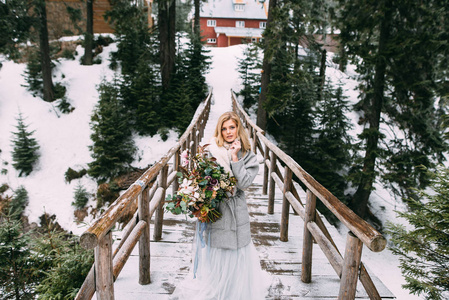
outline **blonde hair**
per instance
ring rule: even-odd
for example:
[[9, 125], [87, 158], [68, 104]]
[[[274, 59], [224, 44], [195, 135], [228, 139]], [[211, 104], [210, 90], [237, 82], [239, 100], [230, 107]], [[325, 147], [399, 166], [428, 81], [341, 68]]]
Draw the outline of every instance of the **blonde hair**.
[[223, 123], [229, 120], [233, 120], [237, 126], [238, 132], [238, 137], [241, 143], [241, 151], [244, 156], [248, 150], [249, 151], [251, 147], [248, 135], [239, 118], [237, 114], [231, 111], [223, 113], [219, 118], [215, 130], [214, 136], [216, 139], [218, 147], [222, 147], [224, 143], [224, 139], [222, 135], [222, 131]]

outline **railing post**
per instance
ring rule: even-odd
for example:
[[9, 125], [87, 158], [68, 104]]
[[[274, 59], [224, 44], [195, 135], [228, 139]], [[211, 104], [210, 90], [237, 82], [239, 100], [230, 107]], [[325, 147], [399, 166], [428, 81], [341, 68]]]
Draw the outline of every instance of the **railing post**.
[[194, 144], [193, 142], [193, 148], [195, 152], [196, 155], [196, 153], [197, 147], [199, 142], [198, 137], [197, 130], [198, 132], [197, 127], [198, 129], [198, 124], [195, 124], [192, 130]]
[[284, 176], [284, 183], [283, 196], [282, 211], [281, 215], [280, 236], [280, 240], [284, 242], [288, 242], [288, 233], [289, 213], [290, 203], [286, 197], [285, 194], [291, 190], [292, 182], [292, 173], [291, 169], [287, 166], [285, 167]]
[[275, 186], [275, 182], [271, 175], [276, 169], [276, 156], [274, 152], [271, 152], [270, 163], [269, 177], [270, 179], [269, 189], [268, 202], [268, 214], [273, 214], [274, 212], [274, 206]]
[[255, 154], [257, 154], [257, 137], [256, 132], [254, 128], [251, 128], [253, 142], [252, 147], [252, 152]]
[[[180, 152], [179, 150], [175, 153], [174, 157], [173, 166], [173, 170], [176, 172], [178, 172], [180, 161]], [[179, 187], [178, 177], [176, 175], [174, 182], [173, 180], [172, 189], [172, 195], [176, 195], [177, 192]]]
[[197, 149], [200, 144], [201, 139], [200, 134], [200, 132], [199, 127], [196, 131], [195, 129], [196, 138], [196, 142], [195, 151], [197, 151]]
[[264, 176], [263, 183], [263, 189], [262, 193], [263, 195], [267, 195], [268, 186], [269, 170], [269, 169], [266, 163], [269, 158], [269, 149], [267, 145], [265, 145], [264, 158], [264, 173], [263, 178]]
[[112, 234], [110, 230], [103, 238], [99, 240], [98, 244], [95, 248], [95, 273], [96, 289], [97, 299], [106, 300], [114, 300], [113, 268], [112, 245]]
[[339, 300], [351, 300], [355, 298], [357, 284], [362, 251], [363, 243], [350, 231], [347, 236], [346, 246], [341, 280], [340, 283]]
[[154, 222], [154, 227], [153, 238], [155, 241], [159, 241], [161, 239], [162, 235], [162, 228], [164, 211], [163, 208], [165, 197], [166, 190], [167, 186], [167, 181], [168, 165], [166, 165], [161, 169], [158, 180], [159, 187], [163, 187], [162, 197], [161, 201], [156, 211]]
[[189, 135], [190, 139], [189, 137], [189, 145], [188, 145], [190, 153], [194, 156], [195, 155], [196, 155], [195, 141], [195, 137], [193, 133], [194, 128], [193, 128]]
[[188, 134], [186, 140], [186, 149], [190, 152], [188, 153], [192, 154], [190, 145], [191, 139], [191, 134]]
[[303, 243], [302, 264], [301, 280], [305, 283], [310, 283], [312, 274], [312, 261], [313, 239], [312, 235], [307, 227], [308, 223], [315, 220], [316, 210], [316, 196], [309, 190], [307, 190], [307, 195], [305, 212], [304, 227]]
[[204, 134], [204, 129], [205, 119], [205, 115], [203, 114], [200, 119], [200, 141], [203, 138]]
[[139, 220], [142, 220], [146, 222], [146, 225], [141, 236], [139, 240], [139, 283], [142, 285], [148, 284], [151, 282], [150, 275], [150, 230], [149, 226], [150, 222], [149, 207], [149, 190], [147, 185], [138, 198], [138, 214]]

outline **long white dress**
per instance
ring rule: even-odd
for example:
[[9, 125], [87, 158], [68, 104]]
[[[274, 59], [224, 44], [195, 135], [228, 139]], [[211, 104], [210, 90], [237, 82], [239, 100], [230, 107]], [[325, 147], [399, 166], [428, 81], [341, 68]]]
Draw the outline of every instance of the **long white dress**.
[[[198, 221], [194, 241], [192, 264], [190, 271], [185, 280], [180, 283], [170, 299], [177, 300], [254, 300], [265, 299], [270, 282], [270, 277], [267, 272], [261, 270], [260, 261], [256, 248], [252, 242], [243, 247], [231, 250], [211, 247], [205, 242], [211, 240], [207, 235], [209, 230], [201, 230]], [[230, 167], [230, 156], [228, 150], [217, 146], [214, 137], [210, 143], [209, 149], [219, 164], [223, 166], [228, 173], [232, 174]]]
[[[196, 246], [193, 251], [194, 255], [190, 271], [186, 278], [179, 284], [170, 299], [175, 300], [254, 300], [265, 299], [270, 282], [270, 275], [261, 269], [259, 256], [253, 242], [244, 247], [234, 250], [215, 248], [206, 245], [201, 248], [201, 243], [198, 238], [198, 229], [194, 243]], [[195, 263], [195, 256], [197, 256], [198, 263], [196, 271], [194, 275]]]

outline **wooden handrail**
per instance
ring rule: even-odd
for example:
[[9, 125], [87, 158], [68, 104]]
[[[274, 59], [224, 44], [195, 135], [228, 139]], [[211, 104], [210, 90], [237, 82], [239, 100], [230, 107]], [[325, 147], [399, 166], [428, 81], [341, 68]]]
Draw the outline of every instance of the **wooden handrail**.
[[[212, 89], [208, 96], [198, 107], [190, 124], [175, 146], [170, 149], [161, 159], [150, 168], [119, 197], [107, 209], [80, 237], [80, 244], [87, 249], [95, 248], [95, 262], [75, 298], [77, 300], [91, 299], [95, 291], [100, 299], [114, 300], [114, 282], [127, 260], [133, 248], [139, 239], [139, 284], [150, 284], [150, 248], [149, 225], [153, 214], [159, 207], [159, 215], [153, 223], [162, 232], [163, 213], [160, 212], [166, 190], [171, 182], [176, 182], [174, 175], [179, 165], [179, 158], [181, 151], [188, 149], [193, 153], [204, 132], [204, 127], [209, 116], [212, 93]], [[115, 224], [125, 213], [129, 213], [128, 209], [138, 199], [138, 211], [128, 223], [121, 241], [113, 253], [112, 248], [112, 237], [111, 230]], [[174, 156], [173, 168], [169, 169], [168, 162]], [[158, 175], [160, 180], [155, 181]], [[173, 188], [177, 185], [173, 183]]]
[[257, 136], [272, 152], [276, 154], [277, 158], [290, 168], [292, 171], [306, 187], [312, 191], [340, 221], [364, 243], [369, 249], [375, 252], [380, 252], [386, 247], [386, 240], [380, 232], [379, 232], [345, 205], [319, 183], [310, 175], [295, 161], [267, 139], [264, 135], [259, 132], [258, 131]]
[[[256, 135], [277, 157], [281, 161], [292, 170], [292, 171], [307, 188], [311, 190], [336, 217], [373, 252], [380, 252], [386, 247], [386, 240], [381, 233], [374, 229], [371, 225], [361, 218], [350, 209], [331, 193], [318, 182], [309, 174], [294, 160], [266, 138], [263, 131], [250, 120], [246, 120], [247, 124], [250, 124], [257, 131]], [[233, 91], [232, 94], [233, 104], [239, 109], [244, 118], [249, 118], [235, 98]]]
[[[312, 271], [312, 246], [313, 238], [318, 243], [341, 280], [340, 285], [339, 299], [355, 299], [357, 279], [359, 278], [371, 300], [380, 300], [381, 298], [371, 278], [363, 264], [360, 260], [362, 249], [361, 245], [365, 244], [371, 251], [378, 252], [382, 251], [386, 245], [386, 239], [368, 223], [362, 219], [333, 195], [309, 174], [294, 160], [266, 138], [262, 129], [255, 125], [237, 101], [234, 93], [231, 90], [232, 106], [234, 111], [243, 119], [242, 123], [246, 125], [253, 142], [252, 149], [255, 153], [257, 148], [264, 157], [264, 172], [263, 193], [266, 194], [268, 189], [268, 213], [272, 215], [274, 204], [274, 190], [277, 185], [283, 193], [283, 199], [280, 236], [280, 241], [288, 241], [288, 206], [292, 206], [295, 212], [299, 214], [304, 221], [303, 254], [301, 280], [306, 283], [311, 281]], [[317, 212], [315, 206], [316, 198], [322, 201], [325, 205], [349, 230], [344, 259]], [[307, 187], [307, 199], [305, 209], [292, 182], [292, 172]], [[281, 167], [278, 163], [284, 163], [284, 176], [280, 173]]]
[[176, 145], [172, 147], [162, 159], [150, 168], [132, 185], [118, 198], [112, 203], [109, 207], [80, 237], [80, 242], [83, 247], [87, 249], [91, 249], [98, 245], [98, 241], [106, 235], [106, 234], [114, 225], [118, 221], [122, 215], [148, 184], [154, 180], [155, 180], [160, 171], [180, 148], [187, 139], [198, 120], [201, 115], [201, 111], [205, 108], [206, 104], [210, 101], [212, 94], [212, 90], [208, 96], [198, 108], [192, 121], [189, 126], [179, 140]]
[[250, 127], [263, 134], [265, 133], [264, 130], [263, 130], [252, 121], [248, 115], [244, 110], [240, 104], [236, 101], [234, 101], [235, 99], [235, 93], [231, 90], [232, 99], [233, 99], [232, 103], [233, 107], [235, 107], [234, 111], [240, 116], [240, 118], [245, 120]]

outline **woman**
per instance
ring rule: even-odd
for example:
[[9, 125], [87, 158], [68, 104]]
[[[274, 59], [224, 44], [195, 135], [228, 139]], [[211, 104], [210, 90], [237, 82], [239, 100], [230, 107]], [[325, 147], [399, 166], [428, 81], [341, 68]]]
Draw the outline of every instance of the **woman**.
[[[258, 254], [251, 240], [250, 225], [249, 217], [244, 190], [250, 186], [258, 172], [259, 166], [255, 154], [250, 151], [250, 143], [246, 132], [242, 125], [238, 116], [233, 112], [226, 112], [219, 118], [214, 135], [208, 147], [210, 153], [224, 169], [237, 179], [236, 189], [225, 201], [221, 203], [219, 209], [222, 214], [221, 218], [215, 222], [207, 224], [206, 232], [200, 234], [198, 229], [195, 239], [198, 248], [194, 250], [194, 265], [187, 279], [178, 287], [173, 295], [173, 299], [236, 300], [250, 300], [265, 299], [266, 287], [269, 283], [268, 275], [261, 270]], [[204, 241], [203, 246], [198, 241]]]

